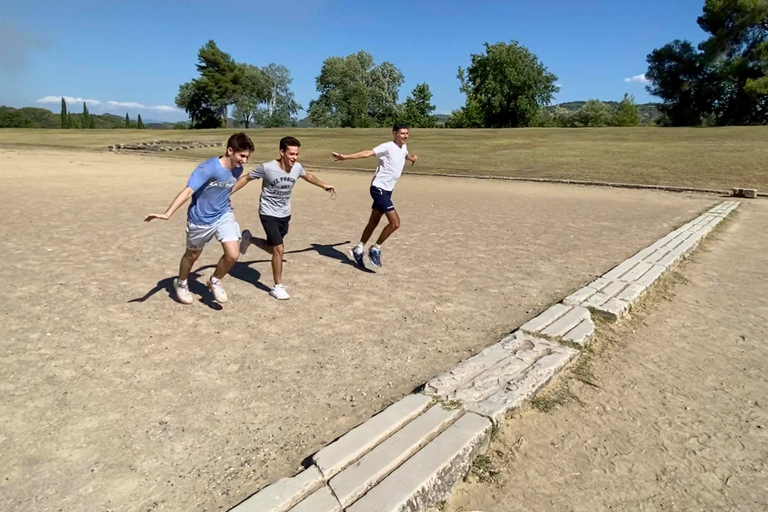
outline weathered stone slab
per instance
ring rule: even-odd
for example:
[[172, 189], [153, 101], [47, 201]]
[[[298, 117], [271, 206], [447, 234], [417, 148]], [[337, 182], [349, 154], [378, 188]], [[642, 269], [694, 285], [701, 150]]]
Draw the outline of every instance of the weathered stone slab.
[[604, 279], [611, 280], [617, 280], [625, 274], [633, 269], [633, 268], [642, 261], [631, 258], [621, 263], [611, 270], [602, 276]]
[[603, 289], [601, 292], [602, 293], [610, 297], [614, 296], [623, 290], [627, 285], [627, 283], [622, 281], [614, 281]]
[[327, 486], [324, 486], [291, 509], [290, 512], [342, 512], [342, 506]]
[[561, 302], [566, 305], [576, 305], [580, 304], [596, 293], [597, 291], [596, 289], [588, 286], [585, 286], [567, 297]]
[[491, 424], [486, 418], [470, 413], [465, 415], [355, 503], [347, 508], [347, 512], [414, 512], [426, 510], [443, 502], [449, 497], [455, 485], [459, 483], [467, 473], [477, 453], [484, 448], [490, 438]]
[[609, 296], [600, 292], [595, 294], [582, 304], [583, 307], [590, 308], [596, 308], [598, 307], [610, 299], [610, 296]]
[[474, 402], [481, 401], [500, 389], [526, 371], [540, 358], [559, 348], [559, 344], [531, 335], [520, 333], [521, 348], [513, 354], [477, 376], [471, 381], [465, 384], [454, 392], [450, 394], [448, 398], [467, 402]]
[[599, 291], [610, 283], [611, 281], [603, 277], [599, 277], [594, 281], [588, 284], [587, 287], [593, 288], [597, 291]]
[[620, 279], [623, 281], [631, 282], [636, 280], [646, 273], [653, 265], [650, 263], [644, 262], [640, 262], [628, 272], [623, 275]]
[[622, 300], [616, 298], [612, 298], [600, 306], [594, 309], [596, 312], [613, 320], [619, 320], [626, 314], [629, 309], [629, 304]]
[[578, 351], [569, 347], [561, 346], [555, 351], [541, 358], [526, 372], [518, 378], [508, 383], [505, 387], [481, 402], [475, 403], [470, 403], [466, 405], [467, 410], [488, 417], [496, 424], [500, 424], [506, 417], [508, 413], [518, 408], [527, 400], [534, 396], [536, 392], [542, 388], [572, 360], [576, 357]]
[[354, 428], [334, 442], [322, 449], [313, 456], [314, 464], [319, 468], [326, 480], [329, 479], [366, 453], [386, 438], [416, 417], [433, 402], [429, 397], [419, 394], [407, 396], [360, 425]]
[[291, 478], [284, 478], [266, 487], [230, 510], [232, 512], [285, 512], [289, 510], [323, 485], [324, 481], [320, 471], [313, 466]]
[[330, 480], [329, 484], [343, 507], [347, 507], [367, 492], [401, 464], [429, 442], [460, 416], [464, 411], [459, 409], [445, 410], [440, 405], [435, 405], [350, 466]]
[[583, 346], [587, 346], [591, 341], [594, 335], [594, 324], [590, 316], [590, 317], [584, 320], [573, 329], [563, 336], [564, 340]]
[[575, 327], [585, 319], [590, 317], [590, 313], [585, 307], [575, 306], [572, 310], [567, 313], [543, 330], [542, 334], [549, 336], [558, 337], [564, 335]]
[[540, 331], [570, 311], [573, 307], [560, 304], [556, 304], [536, 317], [530, 320], [520, 327], [521, 330], [531, 332], [536, 332]]
[[507, 358], [514, 355], [519, 351], [530, 350], [533, 346], [528, 336], [521, 331], [516, 331], [500, 341], [477, 354], [460, 363], [450, 370], [439, 375], [426, 384], [424, 392], [427, 394], [447, 399], [458, 389], [485, 371]]
[[645, 287], [649, 287], [666, 271], [666, 267], [659, 265], [654, 265], [650, 270], [643, 275], [643, 276], [636, 280], [636, 283]]
[[635, 283], [630, 283], [623, 291], [616, 296], [616, 298], [629, 304], [629, 305], [633, 305], [642, 295], [645, 292], [646, 288], [645, 286]]

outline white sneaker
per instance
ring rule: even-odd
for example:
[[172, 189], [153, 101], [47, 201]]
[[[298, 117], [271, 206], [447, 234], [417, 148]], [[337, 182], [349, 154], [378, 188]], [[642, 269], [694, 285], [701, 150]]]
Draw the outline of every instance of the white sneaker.
[[184, 304], [193, 304], [194, 299], [190, 291], [189, 292], [188, 283], [182, 286], [179, 282], [179, 278], [174, 278], [173, 283], [173, 288], [176, 296], [179, 301]]
[[228, 300], [227, 294], [219, 281], [214, 283], [209, 279], [207, 285], [208, 289], [213, 293], [215, 301], [221, 303], [226, 303]]
[[245, 229], [242, 233], [240, 243], [240, 253], [244, 255], [251, 243], [252, 236], [249, 230]]
[[290, 297], [285, 288], [282, 284], [276, 284], [270, 291], [270, 295], [279, 300], [286, 300], [290, 298]]

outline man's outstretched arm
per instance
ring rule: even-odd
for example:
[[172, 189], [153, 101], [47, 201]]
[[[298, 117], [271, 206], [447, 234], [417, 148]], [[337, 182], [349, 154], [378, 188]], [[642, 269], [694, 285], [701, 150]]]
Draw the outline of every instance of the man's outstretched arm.
[[149, 214], [144, 220], [148, 222], [155, 219], [168, 220], [173, 214], [180, 207], [194, 194], [194, 190], [189, 187], [185, 187], [175, 198], [163, 214]]
[[334, 152], [332, 154], [334, 160], [339, 161], [347, 160], [368, 158], [374, 156], [375, 156], [375, 152], [371, 149], [369, 150], [365, 150], [355, 153], [347, 155], [342, 154]]

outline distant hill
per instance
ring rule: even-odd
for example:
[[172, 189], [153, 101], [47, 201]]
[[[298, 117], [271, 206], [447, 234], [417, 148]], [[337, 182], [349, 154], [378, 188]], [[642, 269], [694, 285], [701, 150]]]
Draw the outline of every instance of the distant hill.
[[[653, 124], [661, 115], [659, 108], [660, 104], [658, 103], [637, 104], [642, 124]], [[573, 101], [545, 107], [545, 109], [552, 111], [556, 108], [560, 107], [570, 111], [576, 111], [582, 108], [587, 101]], [[614, 110], [618, 107], [619, 102], [613, 101], [605, 101], [604, 103]]]
[[[47, 109], [34, 107], [27, 107], [19, 109], [6, 106], [0, 106], [0, 128], [51, 128], [56, 129], [61, 127], [61, 116]], [[90, 114], [95, 120], [96, 129], [125, 128], [125, 117], [108, 113], [100, 115]], [[144, 126], [149, 129], [163, 129], [186, 128], [186, 123], [157, 122], [147, 121]], [[72, 113], [73, 120], [78, 126], [83, 115]], [[131, 119], [132, 123], [136, 123], [136, 119]]]

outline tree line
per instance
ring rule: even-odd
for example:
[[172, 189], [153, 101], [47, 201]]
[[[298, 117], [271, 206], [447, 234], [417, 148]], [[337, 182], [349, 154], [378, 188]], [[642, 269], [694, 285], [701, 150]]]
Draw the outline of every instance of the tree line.
[[647, 56], [648, 68], [646, 77], [651, 83], [647, 88], [650, 93], [665, 101], [661, 108], [664, 124], [674, 126], [723, 125], [748, 125], [768, 123], [768, 0], [706, 0], [702, 15], [697, 18], [698, 26], [710, 36], [697, 47], [688, 41], [676, 40], [655, 50]]
[[[91, 114], [87, 106], [87, 102], [83, 102], [83, 110], [81, 115], [74, 115], [69, 111], [66, 100], [63, 96], [61, 99], [60, 124], [60, 128], [65, 129], [97, 129], [96, 120], [98, 116]], [[126, 112], [124, 126], [115, 126], [113, 122], [110, 127], [117, 128], [115, 127], [130, 129], [144, 129], [146, 128], [139, 113], [135, 123], [131, 121], [128, 113]], [[28, 128], [33, 126], [24, 126]]]

